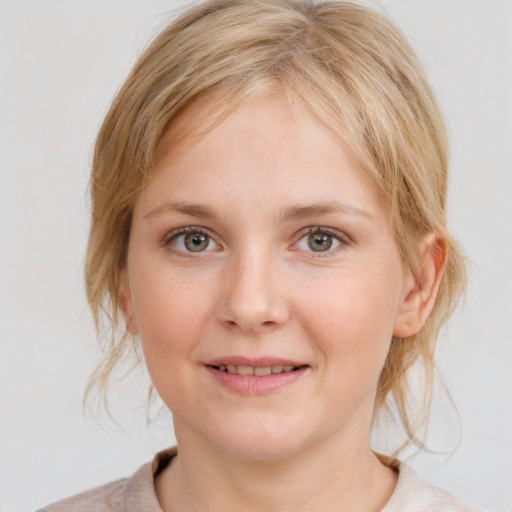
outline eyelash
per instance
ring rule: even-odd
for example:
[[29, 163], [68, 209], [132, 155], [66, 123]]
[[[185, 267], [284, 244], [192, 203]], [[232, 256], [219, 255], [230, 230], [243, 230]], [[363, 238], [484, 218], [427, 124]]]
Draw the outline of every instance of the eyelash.
[[215, 243], [214, 239], [207, 230], [201, 227], [195, 226], [186, 226], [188, 227], [179, 228], [172, 231], [166, 234], [163, 239], [161, 243], [162, 246], [177, 255], [186, 258], [196, 258], [201, 256], [201, 252], [205, 251], [200, 251], [195, 254], [192, 252], [185, 252], [180, 250], [173, 247], [172, 242], [182, 235], [193, 234], [198, 234], [206, 236], [210, 239]]
[[[198, 251], [195, 255], [193, 251], [187, 252], [174, 248], [172, 242], [182, 235], [193, 234], [197, 234], [206, 236], [214, 243], [216, 243], [214, 237], [204, 228], [197, 226], [186, 226], [188, 227], [179, 228], [167, 233], [161, 241], [161, 245], [180, 257], [189, 258], [199, 258], [203, 252], [211, 252], [209, 251]], [[293, 245], [297, 245], [303, 239], [314, 234], [325, 234], [330, 236], [341, 244], [332, 250], [322, 251], [304, 251], [312, 254], [316, 258], [324, 258], [332, 256], [349, 244], [350, 240], [348, 236], [334, 229], [320, 226], [316, 226], [306, 228], [302, 230], [298, 239]]]
[[306, 228], [302, 231], [298, 240], [294, 245], [296, 245], [302, 240], [306, 237], [310, 236], [314, 234], [327, 234], [340, 243], [340, 245], [331, 250], [315, 252], [314, 250], [309, 251], [305, 251], [314, 255], [315, 258], [325, 258], [335, 256], [339, 251], [344, 249], [350, 242], [349, 237], [343, 233], [338, 231], [331, 228], [319, 226]]

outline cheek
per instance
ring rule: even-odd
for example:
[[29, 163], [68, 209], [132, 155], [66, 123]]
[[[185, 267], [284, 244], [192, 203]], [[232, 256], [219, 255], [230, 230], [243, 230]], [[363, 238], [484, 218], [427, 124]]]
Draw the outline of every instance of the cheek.
[[308, 320], [304, 321], [308, 328], [310, 337], [316, 339], [328, 361], [329, 357], [343, 367], [346, 373], [354, 374], [366, 368], [379, 372], [387, 354], [399, 305], [400, 289], [399, 273], [389, 272], [389, 266], [387, 272], [375, 270], [347, 271], [334, 278], [327, 279], [323, 286], [317, 286], [306, 294], [303, 311]]
[[200, 329], [209, 315], [212, 306], [206, 299], [208, 294], [203, 283], [164, 268], [160, 270], [151, 269], [137, 274], [138, 278], [132, 285], [135, 315], [148, 366], [152, 365], [154, 360], [158, 362], [166, 359], [168, 364], [179, 353], [188, 353], [194, 348], [194, 340], [198, 339]]

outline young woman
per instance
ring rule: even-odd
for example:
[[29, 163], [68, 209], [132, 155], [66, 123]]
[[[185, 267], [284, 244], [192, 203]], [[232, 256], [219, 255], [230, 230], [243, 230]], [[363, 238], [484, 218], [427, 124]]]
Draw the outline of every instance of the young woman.
[[[309, 2], [294, 0], [218, 0], [197, 4], [168, 26], [140, 58], [111, 107], [97, 140], [92, 173], [92, 219], [86, 271], [88, 299], [97, 320], [106, 313], [113, 322], [110, 355], [94, 375], [93, 384], [105, 385], [112, 369], [133, 343], [140, 343], [155, 389], [173, 415], [177, 447], [161, 453], [132, 476], [49, 506], [46, 511], [336, 511], [476, 511], [449, 493], [420, 482], [406, 464], [370, 450], [370, 433], [377, 416], [393, 402], [412, 441], [418, 441], [408, 410], [407, 371], [418, 361], [425, 365], [426, 404], [432, 387], [433, 352], [438, 331], [453, 309], [466, 283], [464, 260], [446, 224], [447, 144], [441, 115], [422, 70], [407, 42], [390, 22], [372, 10], [350, 2]], [[127, 331], [118, 336], [117, 323], [123, 321]]]

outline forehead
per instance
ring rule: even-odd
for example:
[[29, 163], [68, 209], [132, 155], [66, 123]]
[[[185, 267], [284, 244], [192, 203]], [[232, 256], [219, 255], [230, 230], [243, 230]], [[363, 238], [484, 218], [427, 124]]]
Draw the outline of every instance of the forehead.
[[222, 84], [200, 94], [189, 103], [171, 120], [162, 140], [160, 154], [165, 157], [169, 152], [186, 146], [195, 144], [223, 123], [222, 131], [227, 132], [245, 112], [255, 106], [257, 116], [252, 115], [252, 119], [244, 119], [244, 128], [256, 132], [260, 126], [263, 130], [265, 120], [271, 118], [271, 124], [280, 123], [289, 123], [290, 128], [297, 130], [307, 121], [307, 129], [309, 137], [315, 132], [323, 131], [328, 132], [335, 143], [343, 146], [345, 152], [349, 153], [351, 158], [356, 159], [356, 152], [351, 149], [355, 145], [344, 141], [347, 137], [346, 128], [339, 115], [337, 122], [327, 116], [322, 116], [322, 112], [329, 111], [328, 105], [315, 105], [320, 102], [315, 93], [311, 93], [311, 98], [305, 98], [297, 95], [284, 85], [271, 81], [265, 81], [244, 87], [240, 86], [231, 90], [228, 85]]
[[242, 205], [268, 210], [271, 205], [266, 199], [271, 196], [275, 205], [283, 206], [292, 202], [298, 204], [343, 201], [358, 208], [381, 214], [381, 205], [373, 186], [359, 167], [349, 148], [340, 137], [322, 123], [302, 105], [296, 103], [292, 107], [283, 93], [270, 94], [246, 99], [226, 115], [226, 104], [192, 104], [180, 114], [166, 136], [163, 154], [152, 182], [141, 195], [144, 203], [167, 200], [177, 202], [190, 201], [192, 197], [197, 202], [220, 202], [219, 207], [235, 210]]

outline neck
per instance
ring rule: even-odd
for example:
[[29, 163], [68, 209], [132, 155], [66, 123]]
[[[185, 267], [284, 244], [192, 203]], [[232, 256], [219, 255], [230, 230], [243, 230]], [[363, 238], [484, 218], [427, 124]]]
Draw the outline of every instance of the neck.
[[366, 435], [360, 435], [341, 446], [335, 446], [337, 439], [327, 439], [299, 453], [275, 460], [255, 461], [238, 459], [214, 448], [198, 439], [191, 439], [187, 435], [182, 442], [179, 436], [179, 454], [167, 470], [160, 475], [156, 483], [157, 493], [164, 512], [221, 510], [226, 511], [287, 511], [306, 512], [356, 510], [363, 512], [377, 512], [382, 509], [392, 493], [396, 484], [396, 474], [384, 466], [368, 448], [368, 439]]

